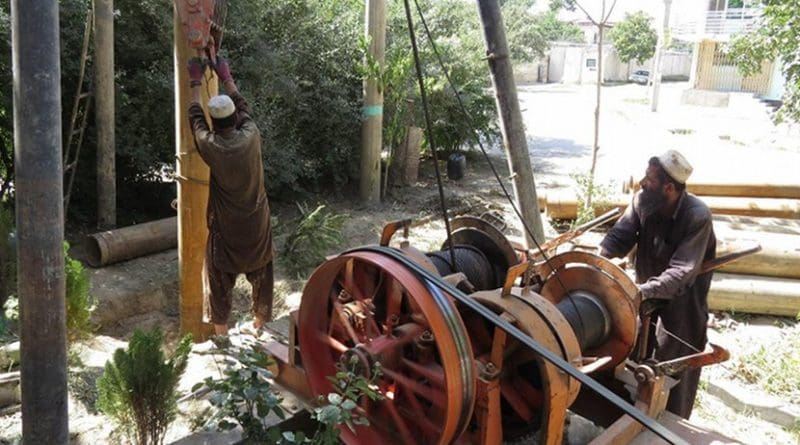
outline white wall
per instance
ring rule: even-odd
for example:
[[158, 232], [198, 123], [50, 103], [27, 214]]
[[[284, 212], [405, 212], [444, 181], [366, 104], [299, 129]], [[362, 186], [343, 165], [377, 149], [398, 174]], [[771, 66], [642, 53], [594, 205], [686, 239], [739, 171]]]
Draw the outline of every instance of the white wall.
[[[597, 45], [586, 44], [553, 43], [550, 52], [550, 63], [548, 69], [548, 82], [592, 84], [596, 82], [596, 70], [586, 66], [586, 60], [597, 57]], [[652, 58], [639, 65], [635, 60], [628, 63], [621, 62], [613, 45], [608, 44], [603, 47], [603, 75], [604, 81], [627, 81], [628, 77], [633, 71], [640, 70], [652, 71], [653, 62]], [[692, 58], [690, 53], [667, 52], [663, 55], [662, 74], [665, 77], [689, 77], [691, 68]]]

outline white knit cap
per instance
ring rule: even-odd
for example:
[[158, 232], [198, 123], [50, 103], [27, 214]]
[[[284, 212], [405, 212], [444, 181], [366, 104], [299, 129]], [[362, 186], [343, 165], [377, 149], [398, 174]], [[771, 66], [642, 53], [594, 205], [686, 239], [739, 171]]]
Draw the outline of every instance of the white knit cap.
[[231, 98], [226, 95], [218, 95], [211, 98], [208, 103], [209, 112], [212, 118], [219, 119], [223, 119], [232, 115], [235, 111], [235, 106]]
[[657, 157], [662, 167], [670, 177], [684, 185], [691, 174], [693, 169], [689, 162], [682, 154], [675, 150], [669, 150], [657, 156]]

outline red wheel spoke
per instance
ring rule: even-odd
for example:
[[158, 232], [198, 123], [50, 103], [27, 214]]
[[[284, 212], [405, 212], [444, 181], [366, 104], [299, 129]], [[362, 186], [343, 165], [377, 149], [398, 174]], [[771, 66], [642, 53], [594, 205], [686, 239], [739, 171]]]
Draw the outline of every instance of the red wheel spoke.
[[329, 346], [339, 353], [343, 353], [350, 348], [343, 344], [339, 341], [331, 336], [322, 333], [318, 333], [318, 338], [325, 344]]
[[521, 419], [528, 421], [533, 420], [534, 411], [529, 407], [527, 402], [520, 392], [518, 392], [516, 387], [507, 381], [501, 381], [501, 393], [504, 398]]
[[412, 434], [406, 422], [397, 410], [394, 400], [387, 398], [384, 403], [399, 432], [402, 439], [403, 443], [413, 445], [417, 443]]
[[[349, 322], [344, 312], [342, 305], [339, 302], [335, 301], [333, 303], [334, 312], [336, 313], [339, 324], [343, 326], [347, 334], [350, 338], [354, 345], [362, 342], [354, 329]], [[331, 322], [331, 327], [335, 326], [335, 323]]]
[[390, 369], [385, 368], [381, 371], [388, 377], [394, 380], [398, 386], [403, 387], [429, 401], [439, 408], [446, 408], [447, 402], [443, 393], [435, 388], [429, 387], [426, 386]]
[[425, 366], [405, 358], [402, 359], [402, 364], [415, 373], [425, 378], [433, 385], [440, 389], [444, 389], [445, 385], [443, 371], [438, 364]]
[[392, 328], [400, 321], [400, 312], [402, 304], [402, 294], [403, 290], [399, 283], [395, 280], [390, 278], [386, 282], [386, 317], [385, 324], [387, 332], [391, 332]]
[[541, 407], [542, 403], [542, 392], [527, 381], [519, 376], [516, 376], [513, 380], [511, 386], [515, 388], [522, 396], [527, 401], [528, 405], [535, 407]]
[[[413, 424], [426, 431], [429, 436], [436, 437], [440, 436], [442, 431], [441, 427], [436, 425], [431, 419], [426, 410], [420, 403], [415, 394], [409, 391], [402, 391], [395, 394], [395, 400], [409, 401], [410, 406], [400, 405], [398, 409], [401, 415], [407, 418]], [[425, 443], [424, 439], [419, 441], [419, 443]]]

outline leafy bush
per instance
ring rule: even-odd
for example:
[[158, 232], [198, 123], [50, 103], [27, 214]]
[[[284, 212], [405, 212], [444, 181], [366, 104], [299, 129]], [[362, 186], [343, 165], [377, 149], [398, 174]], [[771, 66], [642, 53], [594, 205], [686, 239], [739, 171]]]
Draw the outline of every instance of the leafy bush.
[[139, 445], [162, 445], [168, 425], [175, 419], [177, 409], [176, 390], [179, 380], [186, 368], [188, 355], [191, 349], [192, 340], [190, 334], [183, 338], [174, 353], [167, 359], [162, 349], [163, 335], [159, 329], [148, 332], [136, 331], [131, 339], [127, 350], [117, 348], [112, 359], [106, 363], [104, 374], [97, 381], [98, 394], [97, 409], [109, 416], [122, 427], [129, 438]]
[[220, 430], [230, 430], [239, 425], [243, 428], [243, 436], [254, 443], [281, 443], [281, 432], [267, 427], [265, 419], [271, 412], [282, 419], [286, 417], [280, 404], [282, 400], [272, 388], [268, 380], [272, 378], [271, 372], [266, 369], [274, 364], [274, 359], [263, 352], [255, 349], [244, 349], [237, 354], [238, 362], [223, 371], [223, 378], [218, 380], [209, 377], [194, 386], [191, 390], [196, 391], [205, 386], [213, 392], [209, 402], [218, 410], [206, 421]]
[[312, 211], [305, 205], [298, 204], [301, 213], [301, 217], [287, 237], [280, 258], [291, 276], [304, 276], [308, 271], [322, 262], [331, 249], [341, 243], [342, 239], [341, 230], [347, 215], [343, 214], [336, 214], [327, 210], [324, 205], [319, 205]]
[[354, 431], [356, 425], [369, 425], [369, 421], [355, 410], [363, 396], [373, 400], [381, 400], [382, 396], [374, 385], [381, 375], [380, 364], [376, 362], [371, 371], [371, 376], [368, 380], [358, 372], [359, 361], [356, 356], [347, 366], [337, 365], [339, 369], [335, 375], [328, 377], [334, 387], [335, 392], [319, 397], [319, 407], [315, 408], [311, 416], [321, 424], [310, 438], [304, 432], [281, 431], [275, 427], [268, 427], [264, 420], [271, 412], [282, 419], [286, 416], [279, 396], [272, 388], [272, 373], [267, 369], [274, 364], [274, 359], [263, 352], [252, 348], [245, 348], [238, 351], [236, 361], [229, 364], [223, 372], [223, 378], [218, 380], [208, 377], [193, 387], [192, 391], [198, 391], [204, 386], [211, 390], [210, 402], [219, 410], [205, 422], [221, 430], [230, 430], [238, 425], [242, 427], [244, 436], [250, 443], [267, 443], [281, 445], [310, 443], [317, 445], [340, 445], [338, 426], [342, 425]]
[[95, 308], [94, 299], [89, 295], [90, 279], [81, 262], [70, 257], [68, 253], [69, 244], [64, 241], [65, 269], [66, 295], [66, 315], [67, 335], [69, 340], [74, 340], [87, 337], [95, 328], [91, 322], [91, 315]]

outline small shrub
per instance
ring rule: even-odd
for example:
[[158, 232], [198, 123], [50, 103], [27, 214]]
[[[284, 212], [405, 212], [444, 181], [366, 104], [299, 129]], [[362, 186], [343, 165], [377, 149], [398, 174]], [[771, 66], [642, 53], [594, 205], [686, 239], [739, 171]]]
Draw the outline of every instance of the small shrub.
[[219, 409], [206, 422], [221, 430], [230, 430], [238, 425], [242, 427], [244, 436], [251, 443], [267, 443], [281, 445], [310, 443], [317, 445], [340, 445], [338, 426], [343, 425], [355, 432], [355, 425], [369, 425], [368, 419], [360, 415], [356, 410], [361, 397], [368, 397], [372, 400], [380, 400], [382, 397], [374, 383], [381, 375], [380, 364], [375, 363], [369, 380], [358, 373], [359, 362], [356, 357], [346, 366], [340, 365], [336, 375], [328, 377], [334, 387], [334, 392], [318, 399], [319, 407], [314, 409], [311, 417], [319, 422], [320, 426], [310, 438], [302, 432], [282, 431], [275, 427], [268, 427], [264, 420], [271, 412], [283, 420], [285, 413], [281, 405], [282, 399], [272, 388], [272, 374], [267, 368], [274, 363], [272, 357], [260, 351], [252, 349], [243, 349], [238, 352], [236, 361], [223, 372], [223, 378], [218, 380], [208, 377], [191, 390], [196, 391], [205, 386], [214, 391], [209, 402]]
[[[595, 218], [596, 209], [608, 204], [612, 195], [613, 185], [609, 183], [605, 184], [598, 183], [588, 174], [572, 173], [570, 176], [576, 181], [578, 189], [577, 193], [578, 203], [577, 217], [574, 223], [574, 228]], [[588, 197], [591, 197], [592, 208], [587, 208], [585, 204]]]
[[66, 314], [67, 336], [70, 341], [85, 338], [95, 329], [91, 322], [91, 316], [95, 308], [94, 299], [89, 295], [90, 279], [81, 262], [70, 257], [68, 253], [69, 244], [64, 241], [65, 269], [66, 299]]
[[309, 211], [307, 206], [298, 204], [301, 213], [301, 217], [287, 237], [282, 252], [281, 260], [285, 266], [289, 274], [293, 276], [303, 276], [322, 261], [330, 249], [342, 242], [341, 230], [347, 215], [334, 213], [326, 210], [324, 205], [317, 206], [313, 211]]
[[104, 374], [97, 381], [98, 394], [97, 409], [109, 416], [122, 427], [130, 439], [139, 445], [162, 445], [168, 425], [175, 419], [177, 409], [176, 388], [181, 376], [185, 370], [192, 342], [191, 336], [184, 336], [173, 355], [167, 359], [162, 349], [163, 335], [159, 329], [149, 332], [135, 331], [126, 350], [117, 348], [112, 359], [106, 363]]

